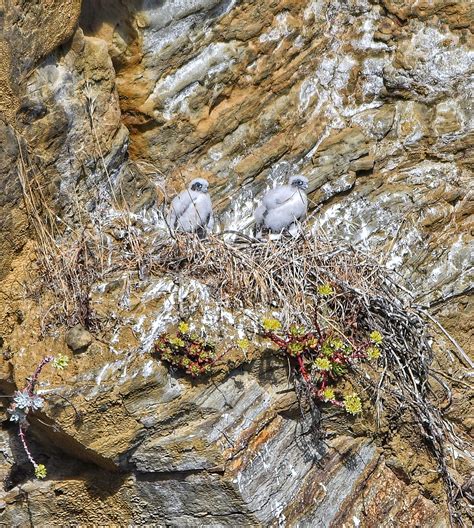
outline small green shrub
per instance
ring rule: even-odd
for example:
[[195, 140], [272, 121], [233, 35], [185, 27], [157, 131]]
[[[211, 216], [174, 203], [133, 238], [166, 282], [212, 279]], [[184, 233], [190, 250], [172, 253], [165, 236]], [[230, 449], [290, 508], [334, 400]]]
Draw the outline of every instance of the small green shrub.
[[161, 360], [179, 369], [183, 370], [188, 374], [194, 377], [210, 373], [217, 358], [214, 344], [207, 341], [196, 334], [189, 331], [189, 324], [182, 322], [178, 328], [178, 332], [173, 336], [167, 333], [162, 334], [155, 344], [155, 350]]
[[380, 332], [374, 331], [368, 336], [357, 341], [337, 335], [334, 330], [325, 330], [319, 329], [309, 330], [295, 323], [285, 330], [277, 319], [264, 319], [262, 323], [264, 336], [278, 346], [279, 351], [290, 357], [297, 374], [303, 383], [308, 387], [311, 394], [317, 400], [330, 403], [342, 408], [350, 414], [355, 415], [362, 411], [362, 405], [359, 396], [355, 393], [340, 394], [337, 390], [337, 383], [348, 374], [352, 364], [356, 362], [375, 360], [380, 357], [383, 337]]

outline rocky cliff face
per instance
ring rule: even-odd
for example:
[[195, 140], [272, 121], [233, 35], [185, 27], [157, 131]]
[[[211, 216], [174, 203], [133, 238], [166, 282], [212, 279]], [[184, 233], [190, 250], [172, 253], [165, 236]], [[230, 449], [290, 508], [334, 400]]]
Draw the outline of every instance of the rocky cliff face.
[[[50, 321], [51, 291], [32, 296], [38, 273], [37, 210], [59, 245], [100, 228], [103, 246], [123, 238], [124, 226], [154, 239], [163, 202], [195, 174], [208, 178], [220, 229], [249, 229], [253, 209], [263, 191], [296, 172], [309, 178], [314, 230], [330, 238], [348, 240], [399, 273], [400, 281], [441, 322], [472, 357], [472, 259], [473, 69], [473, 7], [469, 1], [180, 0], [14, 1], [0, 6], [0, 352], [0, 387], [6, 394], [23, 385], [41, 357], [52, 352], [71, 356], [71, 367], [62, 374], [48, 374], [41, 389], [52, 396], [49, 407], [29, 429], [35, 455], [48, 464], [49, 476], [44, 482], [31, 479], [26, 458], [5, 413], [0, 439], [0, 471], [6, 486], [0, 497], [0, 521], [8, 526], [94, 525], [235, 526], [447, 526], [442, 487], [424, 446], [405, 430], [377, 429], [369, 415], [355, 421], [340, 416], [327, 421], [328, 439], [315, 443], [300, 434], [302, 425], [292, 391], [288, 392], [286, 365], [264, 353], [222, 367], [207, 384], [174, 374], [148, 355], [155, 338], [185, 313], [231, 341], [243, 330], [235, 313], [220, 311], [201, 283], [178, 284], [176, 277], [148, 275], [102, 263], [110, 272], [93, 284], [87, 301], [99, 323], [85, 352], [73, 354], [66, 340], [67, 324], [85, 323], [80, 313], [60, 321]], [[456, 358], [456, 346], [440, 333], [435, 366], [453, 381], [453, 402], [447, 413], [466, 435], [472, 432], [466, 372]], [[462, 453], [454, 453], [454, 470], [466, 484], [470, 466]], [[141, 246], [132, 244], [129, 252], [137, 254]]]

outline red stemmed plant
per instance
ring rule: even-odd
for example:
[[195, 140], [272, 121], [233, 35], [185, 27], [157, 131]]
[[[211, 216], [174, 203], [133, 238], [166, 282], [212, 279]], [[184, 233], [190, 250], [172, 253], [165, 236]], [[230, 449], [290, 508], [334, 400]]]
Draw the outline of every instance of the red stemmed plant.
[[60, 355], [55, 358], [54, 356], [47, 356], [39, 363], [24, 389], [15, 392], [13, 396], [13, 401], [7, 410], [10, 415], [10, 421], [18, 423], [18, 435], [29, 460], [35, 468], [35, 476], [38, 478], [45, 478], [47, 474], [46, 468], [43, 464], [39, 464], [35, 461], [26, 441], [26, 432], [29, 426], [28, 415], [42, 408], [44, 404], [44, 399], [36, 393], [36, 387], [40, 375], [45, 365], [51, 362], [56, 369], [62, 370], [68, 365], [68, 358], [64, 356]]
[[331, 330], [322, 329], [318, 326], [313, 330], [309, 330], [299, 325], [293, 324], [287, 330], [283, 330], [280, 322], [275, 319], [264, 319], [262, 336], [269, 339], [278, 347], [279, 351], [289, 356], [297, 374], [310, 390], [312, 396], [317, 400], [327, 402], [343, 408], [351, 414], [358, 414], [362, 409], [360, 398], [354, 393], [345, 394], [342, 399], [336, 395], [336, 384], [348, 371], [354, 362], [376, 359], [380, 356], [380, 346], [383, 340], [382, 336], [378, 331], [374, 331], [368, 336], [357, 341], [346, 337]]
[[178, 331], [174, 337], [167, 333], [161, 335], [155, 343], [155, 351], [159, 356], [161, 360], [175, 367], [182, 369], [188, 374], [194, 377], [209, 373], [217, 358], [214, 344], [207, 341], [196, 334], [189, 331], [189, 325], [183, 321], [178, 327]]

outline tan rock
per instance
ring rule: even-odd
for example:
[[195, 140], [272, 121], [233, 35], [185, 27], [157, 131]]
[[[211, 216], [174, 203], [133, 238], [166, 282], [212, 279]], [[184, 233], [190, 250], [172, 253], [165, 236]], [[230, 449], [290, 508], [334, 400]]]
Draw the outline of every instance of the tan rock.
[[440, 103], [436, 108], [436, 116], [433, 123], [435, 131], [440, 135], [451, 133], [460, 130], [462, 126], [457, 107], [455, 103], [448, 102], [446, 103]]
[[26, 7], [22, 2], [16, 1], [8, 2], [3, 13], [3, 32], [0, 42], [1, 59], [0, 66], [0, 110], [12, 119], [18, 107], [18, 89], [20, 84], [39, 60], [46, 56], [70, 38], [76, 27], [80, 12], [81, 0], [55, 0], [51, 2], [31, 1]]
[[85, 329], [80, 325], [76, 325], [67, 331], [65, 336], [66, 342], [68, 346], [73, 352], [78, 353], [85, 352], [92, 342], [93, 338], [91, 334]]

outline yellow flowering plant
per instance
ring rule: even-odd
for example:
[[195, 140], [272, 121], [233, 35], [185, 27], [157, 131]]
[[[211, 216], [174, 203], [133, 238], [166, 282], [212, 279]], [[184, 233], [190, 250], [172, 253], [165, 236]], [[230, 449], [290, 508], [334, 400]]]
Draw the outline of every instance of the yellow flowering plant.
[[241, 350], [245, 352], [249, 350], [250, 347], [250, 343], [248, 339], [244, 338], [237, 340], [237, 345]]
[[379, 345], [382, 344], [383, 340], [383, 338], [382, 334], [378, 331], [375, 330], [370, 333], [370, 339], [375, 345]]
[[319, 295], [323, 297], [327, 297], [331, 296], [335, 294], [335, 290], [334, 289], [330, 283], [327, 282], [323, 284], [319, 286], [318, 285], [317, 291]]
[[190, 328], [189, 324], [183, 321], [179, 323], [178, 328], [179, 332], [183, 334], [184, 334], [188, 333]]
[[46, 467], [42, 464], [37, 464], [35, 467], [35, 474], [36, 478], [40, 479], [44, 479], [47, 475], [47, 471]]
[[378, 359], [381, 355], [381, 349], [376, 346], [370, 346], [372, 347], [368, 347], [366, 351], [368, 359], [370, 360], [374, 360]]
[[282, 328], [282, 326], [280, 322], [276, 319], [272, 318], [264, 318], [262, 322], [263, 329], [269, 332], [274, 331], [276, 331]]
[[344, 395], [344, 402], [343, 400], [345, 411], [353, 415], [359, 414], [362, 410], [362, 404], [360, 399], [358, 395], [354, 393]]
[[338, 380], [346, 376], [355, 362], [379, 359], [381, 354], [382, 334], [375, 330], [357, 339], [351, 333], [351, 339], [341, 333], [337, 335], [333, 330], [321, 329], [317, 324], [314, 330], [309, 330], [303, 326], [294, 324], [289, 326], [288, 330], [284, 330], [280, 322], [276, 320], [265, 319], [261, 324], [264, 330], [262, 335], [270, 340], [278, 347], [279, 351], [289, 356], [296, 378], [307, 386], [308, 390], [316, 400], [330, 403], [342, 408], [351, 415], [356, 415], [362, 411], [362, 405], [359, 397], [354, 393], [338, 396], [336, 390]]
[[335, 399], [335, 394], [334, 389], [328, 387], [322, 391], [322, 396], [323, 400], [327, 402]]
[[325, 358], [317, 358], [314, 363], [315, 367], [319, 370], [323, 371], [327, 371], [331, 370], [332, 365], [329, 359], [324, 357]]
[[69, 362], [69, 358], [66, 356], [60, 354], [54, 358], [52, 364], [55, 369], [59, 370], [63, 370], [68, 367]]

